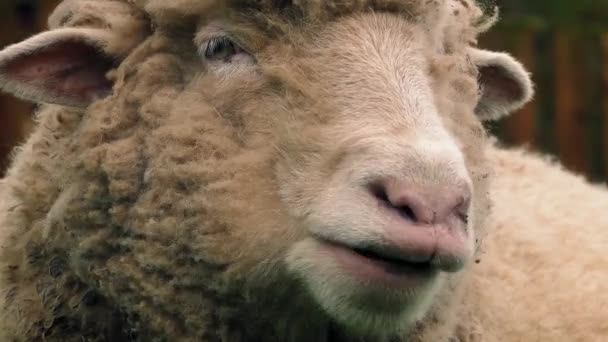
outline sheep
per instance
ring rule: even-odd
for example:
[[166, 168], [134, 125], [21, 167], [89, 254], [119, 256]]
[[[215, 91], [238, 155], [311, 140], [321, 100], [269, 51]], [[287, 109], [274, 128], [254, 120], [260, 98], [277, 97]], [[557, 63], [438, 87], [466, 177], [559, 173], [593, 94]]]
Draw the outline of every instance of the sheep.
[[608, 334], [607, 308], [608, 302], [608, 286], [604, 279], [608, 265], [608, 254], [605, 249], [608, 239], [608, 192], [605, 185], [591, 184], [582, 177], [569, 172], [551, 158], [519, 149], [509, 150], [492, 147], [487, 155], [495, 170], [490, 193], [494, 206], [488, 219], [490, 233], [484, 241], [478, 264], [474, 268], [471, 286], [473, 296], [470, 300], [471, 316], [478, 325], [474, 330], [481, 334], [474, 340], [491, 341], [603, 341]]
[[[41, 104], [36, 131], [17, 152], [0, 190], [0, 341], [410, 341], [599, 340], [606, 335], [606, 285], [600, 282], [607, 255], [600, 250], [607, 237], [607, 192], [561, 169], [557, 164], [527, 152], [501, 149], [484, 130], [482, 123], [497, 119], [522, 106], [534, 95], [530, 77], [521, 65], [508, 54], [478, 50], [474, 40], [493, 23], [470, 0], [350, 1], [73, 0], [63, 2], [49, 20], [51, 30], [0, 51], [0, 88]], [[572, 204], [572, 198], [589, 198], [590, 204]], [[554, 283], [566, 287], [556, 294]]]

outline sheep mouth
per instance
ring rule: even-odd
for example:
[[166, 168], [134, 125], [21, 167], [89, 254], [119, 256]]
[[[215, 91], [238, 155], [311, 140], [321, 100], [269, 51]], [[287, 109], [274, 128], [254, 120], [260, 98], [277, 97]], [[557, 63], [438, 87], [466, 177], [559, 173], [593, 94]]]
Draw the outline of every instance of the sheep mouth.
[[405, 256], [399, 256], [389, 250], [381, 250], [371, 247], [350, 246], [345, 244], [322, 240], [322, 248], [324, 255], [330, 256], [340, 272], [348, 275], [364, 286], [370, 287], [401, 289], [415, 289], [425, 285], [434, 278], [438, 270], [433, 264], [431, 259], [414, 260]]
[[426, 272], [431, 272], [433, 268], [431, 260], [419, 262], [415, 262], [394, 257], [381, 254], [370, 249], [360, 248], [351, 248], [352, 251], [362, 257], [369, 259], [373, 261], [390, 265], [393, 269], [397, 270], [402, 269], [407, 271]]

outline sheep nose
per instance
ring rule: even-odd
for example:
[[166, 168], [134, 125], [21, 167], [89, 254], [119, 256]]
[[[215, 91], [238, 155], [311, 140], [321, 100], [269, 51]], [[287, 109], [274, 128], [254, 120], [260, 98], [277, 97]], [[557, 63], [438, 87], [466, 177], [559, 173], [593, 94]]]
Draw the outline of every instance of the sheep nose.
[[403, 217], [415, 223], [427, 225], [438, 224], [449, 224], [455, 218], [467, 224], [468, 219], [467, 214], [470, 206], [471, 198], [471, 193], [470, 188], [466, 185], [459, 185], [425, 186], [410, 182], [404, 181], [390, 180], [374, 185], [372, 188], [374, 195], [392, 209], [396, 211]]

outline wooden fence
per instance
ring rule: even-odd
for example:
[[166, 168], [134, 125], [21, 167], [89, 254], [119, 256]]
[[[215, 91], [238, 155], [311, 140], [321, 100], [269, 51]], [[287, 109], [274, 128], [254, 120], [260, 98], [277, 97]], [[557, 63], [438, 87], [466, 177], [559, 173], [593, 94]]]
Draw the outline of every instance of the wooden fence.
[[[523, 62], [532, 73], [537, 87], [537, 98], [522, 110], [507, 119], [492, 125], [491, 129], [509, 144], [527, 145], [534, 149], [556, 155], [569, 169], [582, 173], [595, 180], [608, 180], [608, 31], [588, 33], [577, 30], [553, 29], [540, 30], [508, 27], [496, 29], [482, 37], [481, 43], [483, 47], [510, 52]], [[0, 47], [20, 40], [44, 28], [48, 14], [59, 0], [32, 1], [2, 0], [0, 18], [3, 24], [0, 33]], [[0, 94], [0, 175], [4, 168], [7, 154], [17, 142], [22, 141], [31, 128], [31, 112], [34, 106]]]

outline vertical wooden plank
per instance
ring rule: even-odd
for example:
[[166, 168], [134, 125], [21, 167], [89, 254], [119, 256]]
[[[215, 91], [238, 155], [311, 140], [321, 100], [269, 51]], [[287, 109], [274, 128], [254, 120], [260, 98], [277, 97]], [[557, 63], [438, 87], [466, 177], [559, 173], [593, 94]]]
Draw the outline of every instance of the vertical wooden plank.
[[579, 41], [580, 37], [575, 33], [563, 31], [557, 31], [555, 38], [555, 49], [556, 67], [555, 71], [556, 83], [556, 132], [559, 157], [566, 167], [578, 173], [589, 174], [590, 169], [588, 141], [586, 131], [586, 106], [585, 102], [586, 88], [584, 64], [579, 56], [583, 53], [582, 45]]
[[[505, 123], [509, 140], [516, 145], [527, 145], [532, 147], [536, 146], [538, 142], [537, 129], [537, 125], [538, 103], [536, 98], [528, 104], [522, 109], [514, 113], [507, 119]], [[518, 32], [514, 32], [514, 46], [508, 48], [518, 60], [523, 63], [526, 68], [534, 77], [536, 69], [535, 34], [533, 30], [523, 30]]]
[[603, 165], [605, 180], [608, 180], [608, 32], [604, 32], [601, 37], [602, 51], [602, 61], [603, 59], [602, 68], [602, 75], [603, 85], [601, 90], [602, 94], [603, 104], [603, 129], [602, 133], [603, 139], [603, 153], [604, 167]]

